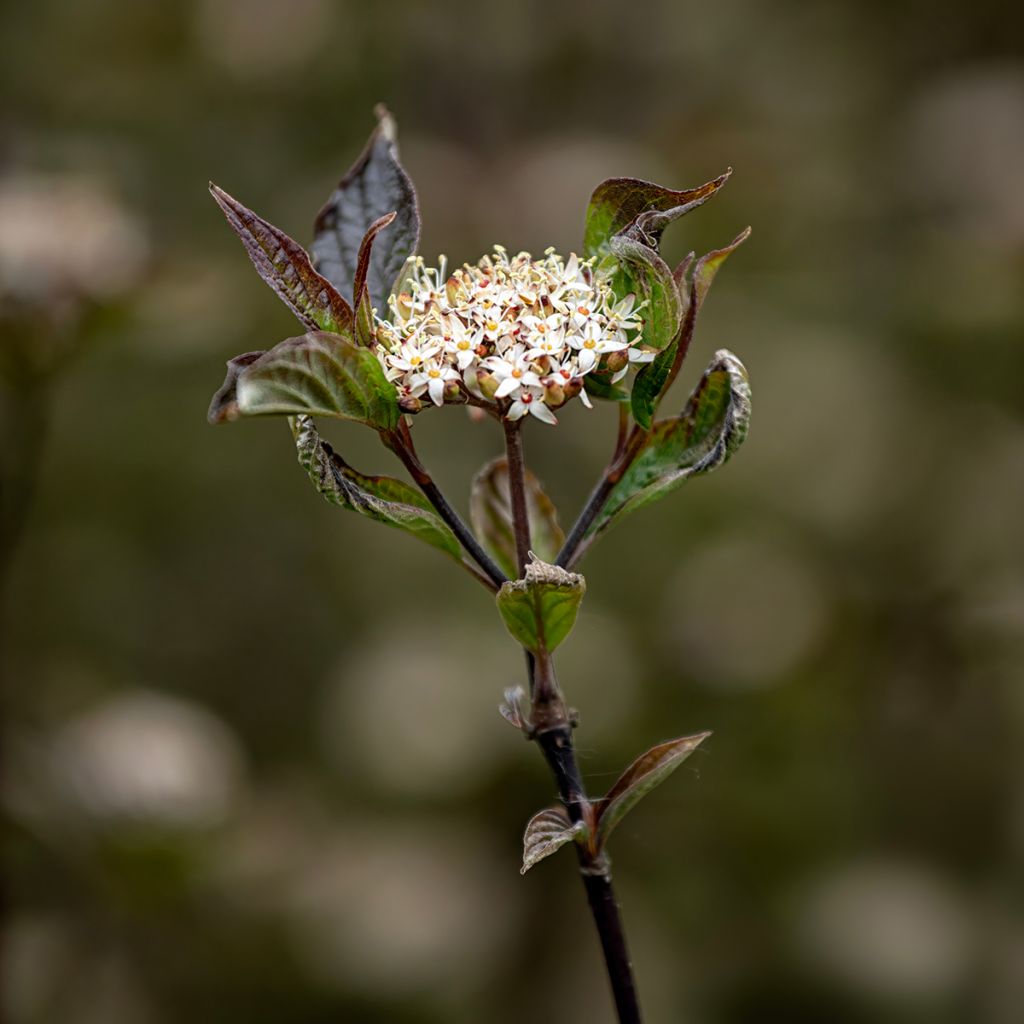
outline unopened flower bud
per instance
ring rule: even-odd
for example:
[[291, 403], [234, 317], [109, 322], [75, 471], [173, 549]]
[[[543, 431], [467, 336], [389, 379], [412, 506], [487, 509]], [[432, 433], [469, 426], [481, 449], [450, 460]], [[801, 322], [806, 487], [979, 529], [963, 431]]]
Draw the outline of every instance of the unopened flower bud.
[[407, 292], [402, 292], [395, 298], [395, 312], [403, 320], [408, 319], [412, 312], [413, 298], [411, 294]]
[[445, 287], [446, 296], [450, 305], [456, 306], [466, 298], [466, 292], [464, 284], [454, 275], [447, 280]]
[[544, 403], [551, 408], [558, 408], [565, 403], [566, 399], [565, 389], [563, 388], [562, 384], [553, 378], [548, 378], [543, 381], [544, 393]]
[[571, 400], [579, 395], [583, 389], [583, 378], [578, 376], [572, 378], [562, 386], [565, 401]]
[[604, 364], [607, 369], [613, 373], [620, 371], [628, 365], [628, 355], [627, 350], [622, 350], [614, 351], [607, 354], [604, 359]]
[[467, 395], [459, 385], [458, 381], [453, 380], [446, 383], [444, 391], [444, 402], [454, 404], [464, 404], [467, 400]]
[[485, 399], [492, 400], [499, 385], [499, 382], [493, 373], [482, 373], [478, 375], [477, 381], [481, 392]]
[[410, 395], [399, 397], [398, 404], [400, 409], [405, 413], [414, 414], [419, 412], [422, 408], [422, 403], [420, 399]]

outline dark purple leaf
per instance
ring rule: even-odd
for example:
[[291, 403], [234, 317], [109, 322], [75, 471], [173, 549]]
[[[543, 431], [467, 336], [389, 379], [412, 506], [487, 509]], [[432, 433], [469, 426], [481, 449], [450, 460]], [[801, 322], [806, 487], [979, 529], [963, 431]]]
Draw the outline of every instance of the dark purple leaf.
[[415, 253], [419, 241], [420, 221], [417, 198], [413, 184], [398, 160], [395, 122], [386, 109], [380, 107], [376, 110], [379, 122], [361, 156], [347, 173], [317, 217], [312, 252], [316, 268], [344, 294], [353, 294], [361, 244], [372, 224], [385, 214], [395, 212], [395, 219], [384, 232], [371, 257], [366, 275], [371, 304], [382, 312], [396, 279], [407, 259]]
[[704, 732], [693, 736], [672, 740], [653, 747], [634, 761], [619, 778], [605, 798], [595, 803], [597, 824], [595, 842], [598, 851], [603, 849], [609, 835], [621, 819], [646, 795], [666, 778], [709, 736], [711, 732]]
[[396, 212], [389, 212], [379, 218], [371, 224], [360, 245], [354, 282], [353, 300], [355, 311], [357, 340], [363, 345], [371, 348], [375, 340], [373, 326], [372, 298], [368, 289], [368, 274], [370, 269], [376, 236], [394, 222], [397, 216]]
[[210, 191], [232, 227], [241, 239], [258, 273], [308, 329], [343, 334], [352, 332], [353, 310], [331, 283], [314, 270], [309, 256], [297, 242], [211, 183]]
[[611, 178], [598, 185], [591, 197], [587, 212], [584, 242], [584, 255], [591, 256], [605, 252], [610, 239], [640, 218], [639, 227], [653, 239], [651, 243], [655, 249], [662, 231], [668, 223], [705, 202], [727, 181], [732, 170], [694, 189], [675, 191], [640, 179], [628, 178]]

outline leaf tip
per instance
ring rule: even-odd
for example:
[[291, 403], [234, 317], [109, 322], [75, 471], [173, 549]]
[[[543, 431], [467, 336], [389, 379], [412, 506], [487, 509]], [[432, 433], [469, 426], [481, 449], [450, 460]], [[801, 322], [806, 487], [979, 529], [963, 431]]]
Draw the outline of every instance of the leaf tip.
[[227, 362], [227, 373], [223, 384], [212, 398], [207, 415], [207, 421], [212, 425], [235, 421], [241, 417], [242, 411], [239, 405], [237, 391], [240, 377], [243, 371], [265, 354], [261, 350], [238, 355]]
[[378, 102], [374, 107], [374, 114], [378, 122], [378, 130], [383, 137], [388, 141], [392, 143], [397, 142], [397, 124], [387, 105], [382, 102]]

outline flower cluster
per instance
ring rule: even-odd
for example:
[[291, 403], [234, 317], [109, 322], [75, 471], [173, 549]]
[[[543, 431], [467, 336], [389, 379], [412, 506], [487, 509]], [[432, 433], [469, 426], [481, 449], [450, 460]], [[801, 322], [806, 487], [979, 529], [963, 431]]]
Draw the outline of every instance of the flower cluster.
[[403, 410], [418, 411], [425, 396], [436, 405], [471, 400], [493, 406], [507, 419], [519, 419], [528, 413], [549, 424], [557, 421], [552, 411], [577, 395], [590, 408], [584, 381], [597, 371], [608, 384], [623, 378], [631, 363], [650, 361], [655, 353], [640, 348], [643, 303], [636, 304], [633, 294], [617, 300], [611, 289], [610, 276], [572, 254], [567, 261], [549, 249], [540, 261], [523, 252], [510, 258], [503, 247], [497, 246], [475, 266], [467, 264], [447, 276], [444, 257], [436, 268], [427, 268], [420, 257], [412, 264], [401, 292], [390, 299], [390, 320], [377, 322], [378, 355], [387, 377], [395, 383]]

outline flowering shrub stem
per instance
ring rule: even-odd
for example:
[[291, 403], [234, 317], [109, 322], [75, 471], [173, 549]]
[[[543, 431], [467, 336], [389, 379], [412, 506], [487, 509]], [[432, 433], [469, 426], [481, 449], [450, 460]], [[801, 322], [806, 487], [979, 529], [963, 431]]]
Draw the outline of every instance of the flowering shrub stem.
[[522, 443], [521, 421], [503, 420], [504, 427], [511, 508], [512, 509], [518, 569], [520, 577], [524, 574], [531, 545], [530, 530], [526, 499], [524, 463]]
[[[457, 561], [491, 592], [505, 627], [526, 653], [531, 705], [521, 687], [508, 688], [500, 712], [507, 722], [540, 746], [562, 802], [531, 817], [523, 836], [523, 873], [564, 845], [574, 844], [621, 1024], [641, 1024], [639, 1003], [605, 848], [610, 832], [631, 808], [666, 777], [709, 735], [708, 731], [659, 743], [634, 760], [602, 798], [589, 800], [572, 743], [577, 714], [565, 706], [551, 655], [574, 626], [587, 581], [569, 570], [612, 521], [726, 462], [747, 434], [751, 393], [745, 368], [730, 352], [718, 351], [679, 416], [655, 422], [655, 416], [689, 349], [698, 311], [721, 264], [750, 234], [747, 228], [728, 245], [670, 269], [658, 251], [664, 226], [703, 203], [726, 182], [729, 172], [695, 189], [678, 191], [633, 178], [608, 178], [591, 195], [581, 256], [547, 250], [540, 259], [495, 245], [489, 255], [450, 270], [443, 256], [431, 267], [417, 253], [421, 226], [415, 188], [398, 160], [394, 119], [380, 107], [378, 128], [317, 218], [311, 253], [216, 186], [210, 189], [259, 273], [302, 323], [304, 334], [234, 358], [207, 414], [212, 423], [267, 414], [290, 416], [300, 463], [322, 496], [334, 504], [412, 534]], [[531, 417], [551, 427], [573, 399], [590, 410], [595, 400], [618, 402], [618, 427], [612, 457], [564, 541], [554, 505], [523, 460], [522, 423]], [[470, 406], [474, 420], [497, 419], [503, 426], [506, 457], [489, 462], [475, 478], [470, 500], [472, 531], [447, 500], [417, 455], [409, 423], [419, 412], [447, 405]], [[313, 416], [357, 421], [373, 429], [404, 465], [426, 502], [404, 480], [360, 474], [319, 438]]]
[[[602, 949], [620, 1024], [641, 1024], [641, 1012], [622, 920], [612, 883], [609, 860], [603, 852], [595, 856], [584, 846], [576, 846], [581, 876]], [[539, 672], [533, 672], [534, 718], [538, 718], [539, 704], [554, 686], [554, 695], [547, 698], [562, 709], [563, 720], [537, 732], [535, 738], [554, 776], [558, 790], [571, 822], [588, 821], [591, 810], [579, 770], [572, 739], [572, 722], [567, 718], [554, 679], [549, 655], [546, 665], [538, 665]]]
[[483, 573], [481, 580], [490, 589], [495, 590], [508, 580], [506, 576], [480, 545], [473, 533], [450, 504], [420, 461], [408, 433], [393, 432], [382, 434], [383, 441], [398, 457], [409, 472], [416, 484], [443, 520], [453, 532], [465, 551]]
[[639, 453], [648, 432], [637, 426], [627, 437], [620, 417], [620, 430], [615, 453], [605, 472], [593, 490], [570, 531], [556, 559], [556, 565], [569, 569], [577, 562], [589, 544], [586, 533], [603, 508], [613, 489]]

